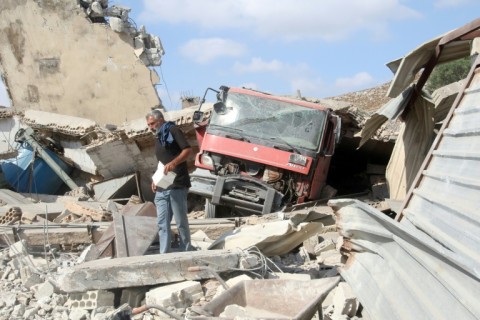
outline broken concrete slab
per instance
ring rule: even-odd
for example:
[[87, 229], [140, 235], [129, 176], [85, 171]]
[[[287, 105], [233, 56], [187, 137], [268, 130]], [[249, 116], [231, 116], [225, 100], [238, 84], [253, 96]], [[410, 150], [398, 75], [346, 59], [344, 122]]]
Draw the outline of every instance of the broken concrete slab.
[[13, 243], [19, 238], [23, 239], [30, 246], [44, 246], [47, 236], [50, 245], [60, 245], [66, 247], [74, 247], [81, 244], [88, 244], [92, 243], [92, 233], [99, 232], [103, 233], [110, 223], [100, 222], [86, 224], [64, 225], [51, 223], [45, 225], [41, 224], [6, 226], [2, 229], [3, 236], [0, 239], [0, 247], [7, 246], [12, 243]]
[[209, 265], [217, 273], [238, 268], [239, 256], [243, 253], [239, 248], [231, 250], [221, 250], [203, 251], [183, 252], [111, 259], [94, 260], [63, 270], [57, 279], [58, 287], [65, 292], [83, 292], [89, 290], [107, 289], [144, 286], [188, 280], [196, 280], [213, 277], [208, 270], [188, 272], [188, 267]]
[[212, 244], [208, 249], [228, 249], [239, 248], [246, 249], [254, 246], [258, 248], [264, 255], [269, 256], [279, 255], [287, 253], [307, 239], [323, 230], [324, 226], [321, 222], [306, 222], [295, 225], [289, 220], [278, 221], [250, 226], [245, 226], [226, 233]]
[[37, 203], [21, 204], [12, 206], [8, 205], [6, 206], [0, 207], [0, 216], [4, 215], [12, 209], [10, 208], [16, 207], [20, 209], [21, 215], [22, 223], [30, 223], [34, 221], [36, 216], [40, 215], [49, 220], [53, 220], [65, 209], [65, 205], [59, 201], [55, 203]]
[[0, 189], [0, 205], [12, 205], [29, 204], [33, 203], [33, 202], [23, 195], [21, 194], [8, 189]]

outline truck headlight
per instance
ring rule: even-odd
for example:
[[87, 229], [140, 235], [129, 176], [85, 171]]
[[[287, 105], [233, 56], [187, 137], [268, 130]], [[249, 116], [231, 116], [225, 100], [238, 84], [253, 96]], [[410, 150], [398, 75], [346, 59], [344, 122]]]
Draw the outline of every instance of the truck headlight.
[[201, 162], [203, 165], [209, 167], [212, 171], [214, 168], [214, 162], [212, 158], [207, 154], [205, 154], [205, 153], [201, 155]]

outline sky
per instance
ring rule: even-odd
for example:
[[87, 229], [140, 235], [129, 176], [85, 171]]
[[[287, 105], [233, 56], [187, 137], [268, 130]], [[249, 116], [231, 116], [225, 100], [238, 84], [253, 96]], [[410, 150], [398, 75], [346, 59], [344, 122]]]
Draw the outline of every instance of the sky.
[[[221, 85], [246, 87], [274, 94], [285, 95], [297, 95], [297, 91], [304, 97], [327, 98], [374, 87], [392, 80], [394, 74], [386, 67], [387, 63], [402, 57], [424, 42], [464, 25], [478, 18], [478, 0], [250, 0], [109, 0], [110, 5], [121, 5], [131, 8], [130, 16], [138, 27], [144, 25], [146, 31], [159, 37], [165, 50], [161, 66], [155, 68], [161, 79], [157, 89], [167, 111], [180, 109], [182, 97], [203, 97], [206, 88], [218, 89]], [[9, 105], [4, 89], [0, 87], [0, 105]], [[213, 95], [209, 95], [206, 100], [213, 100]]]

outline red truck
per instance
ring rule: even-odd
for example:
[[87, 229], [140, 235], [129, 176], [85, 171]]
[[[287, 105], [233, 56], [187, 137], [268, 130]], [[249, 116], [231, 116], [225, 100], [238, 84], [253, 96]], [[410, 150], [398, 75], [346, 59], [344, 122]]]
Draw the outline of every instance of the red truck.
[[[315, 103], [273, 95], [249, 89], [222, 86], [219, 90], [207, 89], [198, 110], [194, 114], [193, 118], [200, 149], [195, 158], [195, 169], [191, 176], [192, 185], [190, 192], [206, 198], [205, 217], [210, 218], [238, 215], [264, 214], [280, 210], [287, 205], [296, 204], [319, 199], [325, 186], [331, 158], [340, 137], [340, 117], [333, 114], [332, 110]], [[209, 90], [216, 92], [217, 99], [209, 118], [201, 109]]]

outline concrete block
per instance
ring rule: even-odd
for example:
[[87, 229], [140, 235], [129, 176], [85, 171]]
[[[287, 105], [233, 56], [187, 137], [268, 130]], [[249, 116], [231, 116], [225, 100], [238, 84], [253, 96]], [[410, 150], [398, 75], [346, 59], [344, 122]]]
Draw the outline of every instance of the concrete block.
[[37, 315], [38, 311], [38, 307], [30, 307], [26, 309], [23, 315], [23, 319], [35, 319], [35, 315]]
[[90, 313], [88, 310], [84, 309], [72, 309], [69, 314], [68, 317], [69, 320], [81, 320], [90, 319]]
[[35, 293], [35, 297], [38, 301], [39, 300], [43, 298], [52, 296], [55, 292], [55, 288], [49, 281], [45, 281], [45, 282], [39, 285], [38, 285], [37, 289]]
[[151, 290], [146, 293], [146, 304], [156, 304], [164, 307], [168, 307], [172, 306], [176, 308], [182, 308], [190, 306], [194, 302], [198, 300], [203, 297], [203, 293], [202, 288], [200, 283], [196, 281], [185, 281], [155, 288]]
[[12, 258], [23, 255], [27, 256], [28, 254], [26, 247], [27, 245], [24, 240], [20, 241], [19, 241], [13, 244], [9, 247], [9, 257]]
[[141, 306], [144, 299], [145, 299], [146, 293], [148, 289], [145, 287], [139, 287], [135, 288], [127, 288], [122, 290], [120, 301], [120, 305], [127, 304], [132, 307], [137, 307]]
[[316, 245], [314, 249], [315, 255], [319, 255], [323, 252], [337, 248], [336, 247], [336, 243], [331, 239], [327, 239]]
[[19, 304], [18, 304], [14, 306], [13, 309], [12, 313], [10, 315], [10, 319], [22, 319], [25, 312], [25, 305]]
[[12, 292], [6, 292], [0, 291], [0, 305], [2, 305], [6, 307], [12, 307], [15, 305], [16, 301], [16, 293]]
[[318, 256], [317, 257], [317, 262], [318, 262], [325, 265], [334, 266], [338, 266], [342, 264], [342, 256], [338, 251], [334, 250], [329, 250], [324, 252], [323, 252]]
[[68, 300], [66, 304], [70, 306], [73, 309], [79, 308], [81, 309], [92, 310], [98, 307], [105, 306], [110, 306], [114, 305], [114, 293], [109, 291], [103, 290], [94, 290], [81, 293], [71, 293]]
[[315, 246], [319, 244], [319, 239], [318, 235], [315, 235], [311, 237], [303, 242], [303, 246], [308, 253], [314, 255], [315, 255]]
[[23, 286], [29, 289], [33, 286], [39, 284], [40, 284], [45, 281], [43, 280], [41, 276], [35, 273], [32, 273], [30, 268], [28, 267], [24, 267], [20, 269], [20, 276]]

